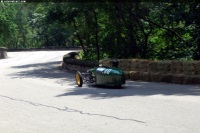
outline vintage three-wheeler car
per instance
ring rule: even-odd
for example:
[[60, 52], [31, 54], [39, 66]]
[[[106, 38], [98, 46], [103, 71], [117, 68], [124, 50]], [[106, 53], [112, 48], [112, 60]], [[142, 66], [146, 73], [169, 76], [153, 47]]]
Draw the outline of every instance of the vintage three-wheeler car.
[[113, 65], [114, 66], [110, 67], [99, 65], [99, 67], [97, 67], [87, 70], [87, 72], [83, 73], [82, 73], [79, 71], [76, 72], [75, 76], [76, 80], [76, 84], [80, 87], [82, 87], [83, 83], [83, 82], [90, 83], [95, 83], [96, 85], [100, 85], [113, 86], [117, 88], [121, 88], [122, 85], [125, 84], [125, 78], [123, 70], [119, 69], [118, 66], [118, 61], [116, 60], [113, 61]]

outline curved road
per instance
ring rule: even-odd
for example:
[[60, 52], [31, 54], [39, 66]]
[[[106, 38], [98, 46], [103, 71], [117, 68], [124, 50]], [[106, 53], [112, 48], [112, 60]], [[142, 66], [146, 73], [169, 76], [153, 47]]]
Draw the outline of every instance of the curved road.
[[75, 85], [74, 74], [61, 69], [60, 68], [63, 55], [71, 51], [35, 51], [30, 52], [8, 52], [9, 58], [0, 60], [0, 132], [3, 133], [200, 133], [200, 86], [194, 85], [182, 85], [158, 83], [139, 82], [127, 81], [126, 85], [121, 89], [115, 89], [107, 87], [97, 87], [93, 85], [88, 85], [84, 84], [82, 88], [79, 88]]

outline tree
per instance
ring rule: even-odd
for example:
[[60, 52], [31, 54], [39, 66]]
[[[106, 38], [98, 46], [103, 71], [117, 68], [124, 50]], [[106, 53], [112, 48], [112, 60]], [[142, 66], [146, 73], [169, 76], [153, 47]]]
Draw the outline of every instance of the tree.
[[140, 0], [133, 2], [110, 2], [106, 1], [102, 3], [96, 2], [81, 3], [75, 2], [55, 3], [51, 2], [47, 3], [0, 3], [0, 45], [12, 48], [52, 47], [81, 46], [83, 50], [83, 58], [91, 60], [99, 60], [103, 58], [133, 58], [156, 59], [176, 59], [183, 60], [200, 59], [200, 46], [199, 42], [200, 24], [199, 14], [200, 6], [196, 0], [191, 2], [147, 2]]

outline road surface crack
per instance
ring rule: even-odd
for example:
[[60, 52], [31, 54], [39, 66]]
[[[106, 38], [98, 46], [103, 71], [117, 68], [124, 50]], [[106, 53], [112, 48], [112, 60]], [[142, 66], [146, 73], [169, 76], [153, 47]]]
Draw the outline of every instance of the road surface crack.
[[0, 97], [10, 99], [10, 100], [22, 102], [30, 104], [34, 106], [38, 106], [50, 108], [55, 109], [60, 111], [71, 112], [77, 113], [85, 115], [95, 116], [99, 116], [103, 117], [110, 118], [118, 120], [127, 121], [132, 121], [145, 124], [146, 122], [133, 119], [126, 119], [120, 118], [113, 116], [112, 116], [101, 114], [88, 113], [78, 110], [67, 107], [64, 108], [64, 109], [57, 107], [43, 104], [39, 103], [35, 103], [30, 101], [23, 100], [9, 97], [8, 96], [0, 95]]

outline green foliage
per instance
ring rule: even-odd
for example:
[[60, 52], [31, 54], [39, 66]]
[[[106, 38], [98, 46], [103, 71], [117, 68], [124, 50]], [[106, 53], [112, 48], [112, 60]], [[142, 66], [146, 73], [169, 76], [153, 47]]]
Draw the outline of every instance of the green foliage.
[[131, 3], [123, 2], [106, 2], [102, 3], [96, 2], [81, 3], [76, 2], [54, 3], [50, 2], [46, 3], [0, 3], [0, 46], [4, 46], [10, 48], [28, 48], [51, 47], [82, 46], [83, 50], [80, 55], [81, 55], [82, 59], [97, 61], [104, 58], [134, 58], [155, 59], [159, 59], [163, 60], [168, 59], [185, 60], [200, 59], [200, 45], [198, 40], [200, 33], [200, 21], [199, 17], [200, 5], [196, 0], [190, 3], [168, 2], [146, 2], [140, 1]]

